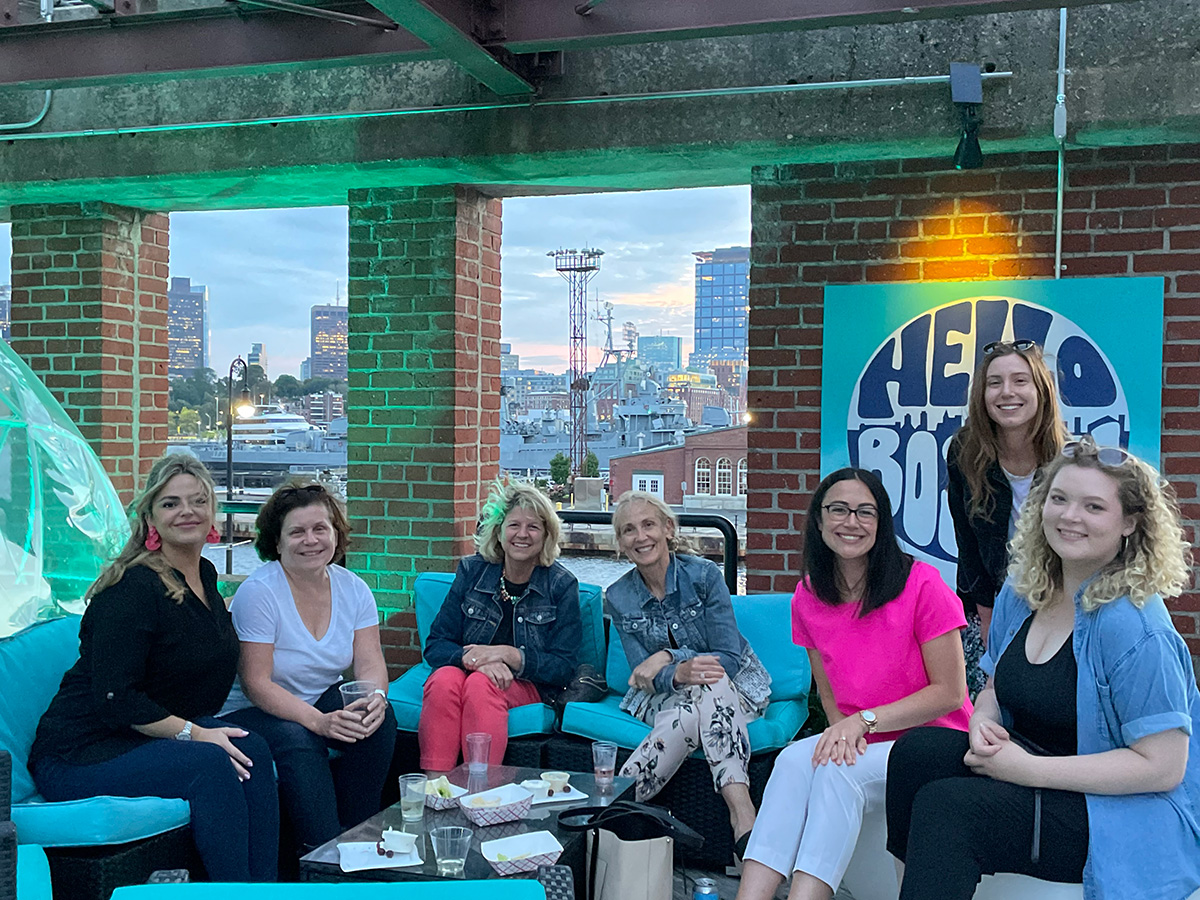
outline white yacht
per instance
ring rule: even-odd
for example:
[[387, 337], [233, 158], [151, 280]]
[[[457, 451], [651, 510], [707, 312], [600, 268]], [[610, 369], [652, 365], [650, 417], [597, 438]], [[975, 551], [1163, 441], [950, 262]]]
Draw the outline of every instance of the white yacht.
[[311, 424], [303, 417], [297, 414], [286, 412], [278, 405], [269, 405], [256, 408], [254, 416], [242, 419], [234, 419], [233, 436], [235, 443], [262, 446], [294, 446], [296, 441], [295, 435], [299, 433], [323, 433], [324, 430]]

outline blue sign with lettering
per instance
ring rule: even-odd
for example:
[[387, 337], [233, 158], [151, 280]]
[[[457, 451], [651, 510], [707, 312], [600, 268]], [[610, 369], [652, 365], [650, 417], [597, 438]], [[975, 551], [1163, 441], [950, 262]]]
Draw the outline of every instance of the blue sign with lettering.
[[1122, 446], [1157, 465], [1160, 456], [1163, 287], [1162, 278], [1106, 278], [1098, 279], [828, 287], [825, 292], [822, 392], [821, 459], [822, 475], [848, 464], [878, 471], [892, 500], [898, 535], [908, 551], [938, 566], [952, 585], [956, 548], [945, 494], [947, 445], [964, 420], [970, 379], [988, 343], [998, 340], [1037, 340], [1056, 379], [1062, 413], [1072, 434], [1092, 433], [1100, 444]]

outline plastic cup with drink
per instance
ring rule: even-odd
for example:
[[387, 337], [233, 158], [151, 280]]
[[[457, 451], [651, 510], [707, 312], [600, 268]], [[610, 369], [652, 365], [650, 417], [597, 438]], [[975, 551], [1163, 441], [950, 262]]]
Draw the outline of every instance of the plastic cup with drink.
[[483, 732], [474, 732], [466, 735], [466, 753], [469, 773], [477, 775], [487, 773], [491, 742], [491, 734]]
[[427, 779], [425, 775], [420, 773], [401, 775], [399, 779], [399, 788], [402, 819], [406, 822], [419, 822], [423, 820], [425, 805]]
[[462, 876], [467, 856], [473, 836], [472, 829], [461, 826], [442, 826], [432, 830], [430, 834], [437, 863], [438, 875], [445, 877]]
[[602, 741], [593, 742], [592, 749], [595, 781], [598, 787], [603, 788], [612, 786], [614, 780], [617, 749], [616, 743]]
[[356, 680], [342, 683], [339, 688], [342, 698], [343, 710], [357, 714], [360, 720], [366, 717], [369, 702], [377, 687], [374, 682], [365, 680]]

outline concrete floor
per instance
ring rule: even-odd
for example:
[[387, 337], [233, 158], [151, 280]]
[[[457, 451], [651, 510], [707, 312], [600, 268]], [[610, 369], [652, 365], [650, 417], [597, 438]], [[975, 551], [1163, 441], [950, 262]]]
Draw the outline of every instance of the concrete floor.
[[[716, 873], [688, 867], [676, 867], [672, 900], [692, 900], [692, 891], [695, 879], [699, 877], [712, 878], [716, 883], [719, 900], [735, 900], [740, 881], [726, 876], [724, 872]], [[786, 900], [789, 882], [785, 881], [776, 892], [776, 900]], [[848, 891], [839, 890], [833, 900], [855, 900]]]

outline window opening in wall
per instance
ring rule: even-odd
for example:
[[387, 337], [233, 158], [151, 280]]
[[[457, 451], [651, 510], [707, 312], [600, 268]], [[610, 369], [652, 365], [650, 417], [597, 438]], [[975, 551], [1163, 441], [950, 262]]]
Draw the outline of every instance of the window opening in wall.
[[744, 457], [738, 460], [737, 469], [737, 495], [744, 496], [747, 494], [747, 480], [748, 472], [747, 459]]
[[723, 457], [717, 460], [716, 471], [716, 494], [726, 496], [732, 495], [733, 491], [733, 469], [731, 459]]
[[695, 493], [698, 495], [708, 495], [712, 493], [712, 468], [710, 460], [704, 456], [696, 460], [694, 472]]

